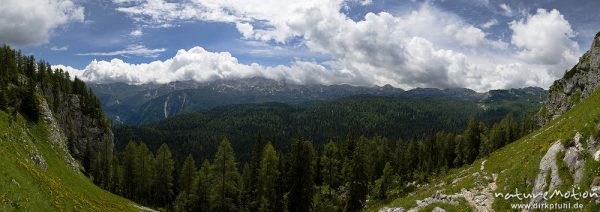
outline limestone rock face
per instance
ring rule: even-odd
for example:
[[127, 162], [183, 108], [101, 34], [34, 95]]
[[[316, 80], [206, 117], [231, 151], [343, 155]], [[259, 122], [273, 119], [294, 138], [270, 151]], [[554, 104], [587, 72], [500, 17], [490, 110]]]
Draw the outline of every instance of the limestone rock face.
[[[82, 103], [78, 95], [72, 95], [57, 94], [62, 101], [54, 102], [56, 109], [53, 115], [56, 119], [57, 125], [65, 135], [68, 148], [72, 156], [82, 162], [87, 145], [91, 148], [91, 152], [98, 152], [100, 151], [104, 141], [108, 141], [110, 145], [113, 145], [114, 136], [110, 127], [101, 120], [90, 116], [84, 113]], [[48, 95], [56, 95], [54, 94], [45, 94]]]
[[580, 58], [578, 63], [572, 69], [567, 72], [563, 78], [558, 80], [550, 87], [550, 91], [543, 107], [538, 114], [538, 124], [542, 126], [570, 109], [581, 100], [592, 94], [600, 84], [600, 32], [596, 34], [596, 35], [590, 49]]
[[[67, 139], [62, 130], [57, 122], [55, 117], [49, 107], [46, 100], [42, 99], [40, 107], [42, 116], [42, 118], [48, 127], [49, 135], [49, 139], [52, 145], [52, 147], [55, 151], [63, 156], [63, 160], [70, 166], [72, 170], [77, 171], [79, 167], [78, 163], [75, 160], [69, 152], [67, 143]], [[37, 164], [41, 157], [42, 156], [36, 155], [38, 157], [32, 159]]]

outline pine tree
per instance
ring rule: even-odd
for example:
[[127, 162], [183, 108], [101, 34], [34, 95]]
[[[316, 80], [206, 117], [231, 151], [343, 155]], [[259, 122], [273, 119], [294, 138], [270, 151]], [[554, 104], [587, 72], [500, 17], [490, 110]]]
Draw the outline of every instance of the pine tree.
[[194, 188], [193, 192], [195, 197], [193, 207], [193, 211], [206, 212], [210, 211], [211, 207], [210, 202], [210, 189], [212, 185], [212, 177], [211, 175], [212, 169], [211, 165], [209, 161], [205, 160], [202, 164], [197, 176], [194, 184]]
[[107, 189], [110, 187], [111, 181], [110, 181], [112, 177], [110, 174], [112, 169], [111, 166], [111, 161], [113, 158], [113, 146], [111, 141], [107, 139], [104, 139], [102, 145], [101, 149], [101, 154], [98, 155], [97, 160], [97, 174], [94, 176], [98, 178], [99, 185], [104, 188]]
[[185, 191], [181, 191], [177, 196], [173, 204], [173, 207], [174, 211], [179, 212], [183, 212], [192, 211], [191, 205], [193, 204], [193, 199], [190, 194], [189, 194]]
[[111, 181], [110, 179], [111, 184], [110, 191], [117, 194], [122, 194], [123, 179], [123, 175], [122, 168], [120, 164], [118, 155], [114, 154], [112, 159], [111, 162]]
[[129, 141], [125, 148], [123, 155], [123, 192], [124, 196], [129, 198], [134, 199], [136, 190], [139, 184], [136, 180], [137, 178], [137, 171], [139, 168], [137, 152], [137, 145], [134, 141]]
[[235, 157], [230, 143], [227, 139], [223, 139], [218, 148], [214, 158], [212, 167], [213, 185], [211, 197], [211, 205], [214, 210], [226, 212], [239, 210], [238, 206], [240, 202], [239, 200], [240, 194], [240, 175], [237, 169], [237, 165], [235, 161]]
[[330, 187], [330, 188], [334, 189], [341, 185], [343, 179], [341, 167], [342, 163], [341, 160], [341, 156], [336, 144], [332, 140], [324, 146], [323, 154], [320, 161], [323, 170], [322, 172], [324, 183]]
[[274, 205], [275, 211], [285, 211], [287, 208], [285, 197], [287, 195], [285, 195], [288, 190], [288, 179], [286, 174], [284, 173], [289, 173], [289, 167], [288, 158], [286, 158], [284, 154], [278, 153], [279, 162], [278, 165], [278, 169], [280, 173], [278, 178], [277, 178], [275, 182], [276, 186], [276, 195], [277, 199]]
[[470, 118], [468, 126], [465, 131], [464, 136], [464, 140], [465, 144], [463, 147], [463, 155], [466, 157], [462, 159], [464, 164], [469, 164], [475, 160], [479, 154], [479, 152], [481, 141], [480, 134], [481, 136], [481, 131], [479, 123], [476, 122], [474, 118]]
[[[244, 206], [250, 211], [255, 211], [259, 209], [260, 203], [260, 199], [258, 199], [259, 190], [258, 185], [259, 167], [260, 169], [261, 160], [263, 152], [263, 148], [262, 137], [260, 133], [259, 133], [253, 146], [251, 158], [244, 170], [244, 183], [242, 195]], [[245, 170], [246, 168], [249, 170]]]
[[402, 178], [407, 178], [408, 176], [408, 170], [410, 165], [407, 162], [407, 149], [406, 151], [407, 146], [402, 141], [398, 141], [396, 146], [395, 157], [393, 161], [394, 163], [395, 169], [395, 173], [396, 173]]
[[189, 154], [183, 164], [179, 173], [179, 181], [178, 179], [179, 192], [186, 192], [187, 194], [191, 194], [193, 189], [192, 190], [194, 179], [195, 181], [196, 174], [196, 170], [195, 161], [192, 156], [193, 155]]
[[454, 160], [454, 165], [455, 167], [459, 167], [465, 164], [466, 158], [464, 151], [465, 147], [466, 146], [465, 141], [462, 135], [457, 135], [455, 138], [455, 154], [456, 156]]
[[172, 201], [174, 196], [174, 190], [173, 192], [174, 183], [174, 179], [173, 174], [175, 169], [174, 166], [175, 163], [173, 159], [172, 154], [167, 144], [162, 144], [158, 150], [156, 154], [155, 164], [154, 169], [154, 187], [153, 185], [154, 201], [159, 205], [165, 205]]
[[381, 199], [386, 199], [387, 197], [387, 193], [392, 184], [393, 176], [391, 164], [388, 161], [385, 165], [385, 168], [383, 169], [383, 173], [380, 179], [379, 180], [380, 182], [378, 196]]
[[412, 139], [409, 143], [407, 147], [406, 156], [406, 165], [407, 163], [410, 167], [408, 171], [408, 173], [413, 173], [416, 169], [418, 167], [419, 161], [419, 150], [418, 143], [414, 140], [416, 139]]
[[260, 164], [259, 175], [259, 190], [258, 194], [260, 203], [260, 211], [267, 212], [274, 212], [278, 211], [277, 207], [279, 199], [277, 189], [277, 180], [280, 174], [279, 167], [279, 158], [276, 151], [269, 142], [265, 147], [263, 152], [263, 156]]
[[136, 155], [135, 153], [136, 159], [135, 174], [134, 179], [136, 187], [135, 188], [135, 198], [143, 202], [151, 202], [151, 193], [153, 182], [154, 157], [147, 147], [145, 143], [141, 143], [137, 146]]
[[348, 202], [346, 206], [346, 210], [351, 212], [356, 211], [362, 211], [364, 207], [365, 200], [368, 193], [369, 176], [367, 174], [366, 154], [364, 151], [364, 141], [359, 141], [353, 155], [352, 160], [352, 178], [350, 182], [349, 198]]
[[312, 206], [312, 199], [314, 192], [313, 165], [314, 151], [310, 142], [302, 140], [295, 140], [292, 145], [290, 159], [290, 168], [288, 176], [290, 191], [288, 197], [288, 210], [291, 212], [298, 212], [309, 211]]
[[252, 178], [252, 172], [250, 169], [250, 162], [248, 162], [243, 165], [241, 175], [241, 183], [242, 181], [241, 190], [241, 194], [240, 199], [241, 197], [241, 203], [240, 207], [243, 211], [248, 210], [249, 212], [249, 204], [254, 201], [256, 201], [257, 197], [255, 196], [250, 196], [250, 190], [252, 190], [248, 188], [252, 186], [248, 183], [252, 180], [249, 179]]

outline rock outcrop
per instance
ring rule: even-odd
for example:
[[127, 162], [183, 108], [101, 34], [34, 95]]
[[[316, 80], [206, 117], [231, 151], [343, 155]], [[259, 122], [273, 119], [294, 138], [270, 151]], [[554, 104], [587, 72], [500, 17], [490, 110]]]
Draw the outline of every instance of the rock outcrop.
[[590, 49], [580, 58], [578, 63], [572, 69], [565, 73], [564, 77], [554, 82], [550, 89], [549, 95], [545, 102], [545, 106], [540, 110], [538, 118], [538, 124], [542, 126], [570, 109], [581, 100], [592, 94], [600, 84], [600, 32], [596, 34], [596, 35]]
[[79, 165], [69, 152], [67, 143], [67, 139], [55, 118], [45, 99], [42, 99], [40, 107], [43, 121], [45, 122], [48, 128], [49, 136], [49, 140], [52, 144], [52, 148], [63, 156], [63, 160], [67, 163], [72, 170], [77, 171], [79, 167]]
[[[582, 137], [581, 133], [577, 132], [572, 141], [566, 142], [572, 144], [567, 146], [566, 148], [560, 140], [555, 142], [548, 150], [540, 162], [539, 172], [536, 178], [532, 193], [535, 194], [541, 194], [545, 192], [551, 192], [563, 184], [559, 174], [559, 163], [563, 163], [568, 168], [570, 176], [572, 180], [573, 186], [579, 185], [583, 177], [584, 166], [585, 162], [583, 154], [593, 154], [598, 151], [595, 140], [591, 135], [585, 142], [588, 148], [585, 148], [581, 141], [586, 138]], [[541, 203], [545, 201], [541, 195], [531, 200], [530, 204]], [[563, 154], [558, 154], [562, 152]]]
[[88, 146], [91, 148], [91, 152], [99, 152], [101, 149], [104, 141], [108, 141], [112, 146], [113, 144], [114, 136], [110, 127], [105, 121], [86, 114], [83, 108], [82, 102], [79, 96], [74, 94], [66, 95], [61, 93], [57, 94], [49, 91], [52, 89], [45, 89], [45, 96], [49, 96], [58, 95], [59, 100], [53, 103], [57, 105], [52, 105], [55, 109], [53, 115], [55, 117], [58, 128], [60, 128], [67, 140], [68, 149], [73, 157], [81, 161], [83, 159], [85, 151]]
[[[430, 205], [435, 203], [439, 203], [453, 205], [460, 205], [459, 201], [466, 201], [469, 206], [476, 211], [481, 212], [487, 212], [494, 211], [492, 207], [495, 198], [493, 193], [497, 188], [496, 181], [497, 183], [498, 173], [488, 173], [485, 168], [486, 160], [483, 160], [480, 166], [479, 172], [475, 172], [472, 176], [476, 176], [479, 185], [470, 189], [462, 188], [461, 191], [453, 194], [445, 194], [440, 190], [431, 196], [420, 200], [416, 200], [416, 207], [405, 209], [407, 208], [395, 208], [385, 207], [378, 210], [380, 212], [416, 212], [421, 211]], [[480, 177], [490, 182], [486, 184], [479, 180]], [[462, 181], [462, 177], [454, 180], [453, 184], [458, 181]], [[442, 211], [442, 208], [436, 207], [434, 211], [439, 208], [437, 211]]]

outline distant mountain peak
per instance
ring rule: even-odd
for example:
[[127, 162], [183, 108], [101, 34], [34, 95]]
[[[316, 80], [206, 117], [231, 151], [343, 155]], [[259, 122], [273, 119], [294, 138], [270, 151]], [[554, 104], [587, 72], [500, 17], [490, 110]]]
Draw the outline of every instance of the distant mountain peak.
[[[315, 101], [326, 101], [358, 95], [366, 95], [396, 97], [411, 97], [415, 98], [430, 97], [440, 97], [468, 101], [496, 101], [509, 98], [514, 99], [514, 95], [526, 95], [521, 90], [506, 93], [494, 92], [479, 93], [467, 88], [417, 88], [406, 91], [388, 84], [383, 86], [364, 87], [344, 84], [328, 85], [304, 85], [289, 83], [282, 80], [275, 80], [259, 77], [217, 80], [209, 82], [180, 81], [163, 84], [129, 85], [121, 83], [115, 83], [113, 88], [112, 84], [90, 85], [95, 92], [103, 101], [105, 110], [109, 116], [119, 123], [139, 124], [164, 118], [167, 113], [169, 117], [185, 111], [203, 110], [230, 104], [242, 104], [271, 102], [292, 103], [297, 103]], [[546, 94], [543, 89], [538, 88], [537, 92], [529, 92], [528, 96], [535, 96], [541, 100]]]

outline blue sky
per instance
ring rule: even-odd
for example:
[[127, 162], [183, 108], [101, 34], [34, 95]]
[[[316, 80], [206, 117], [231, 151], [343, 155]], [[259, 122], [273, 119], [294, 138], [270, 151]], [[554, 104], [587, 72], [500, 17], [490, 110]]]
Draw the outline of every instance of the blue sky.
[[7, 43], [71, 72], [84, 80], [96, 82], [163, 83], [178, 80], [206, 81], [224, 78], [238, 78], [258, 76], [298, 83], [338, 84], [343, 83], [368, 86], [389, 84], [402, 88], [425, 87], [467, 87], [477, 90], [531, 86], [547, 87], [564, 73], [590, 45], [596, 32], [600, 30], [600, 2], [592, 0], [582, 1], [539, 0], [535, 1], [457, 0], [420, 1], [364, 0], [277, 1], [259, 0], [232, 1], [196, 0], [173, 1], [159, 0], [33, 0], [29, 1], [9, 0], [0, 11], [0, 43]]

